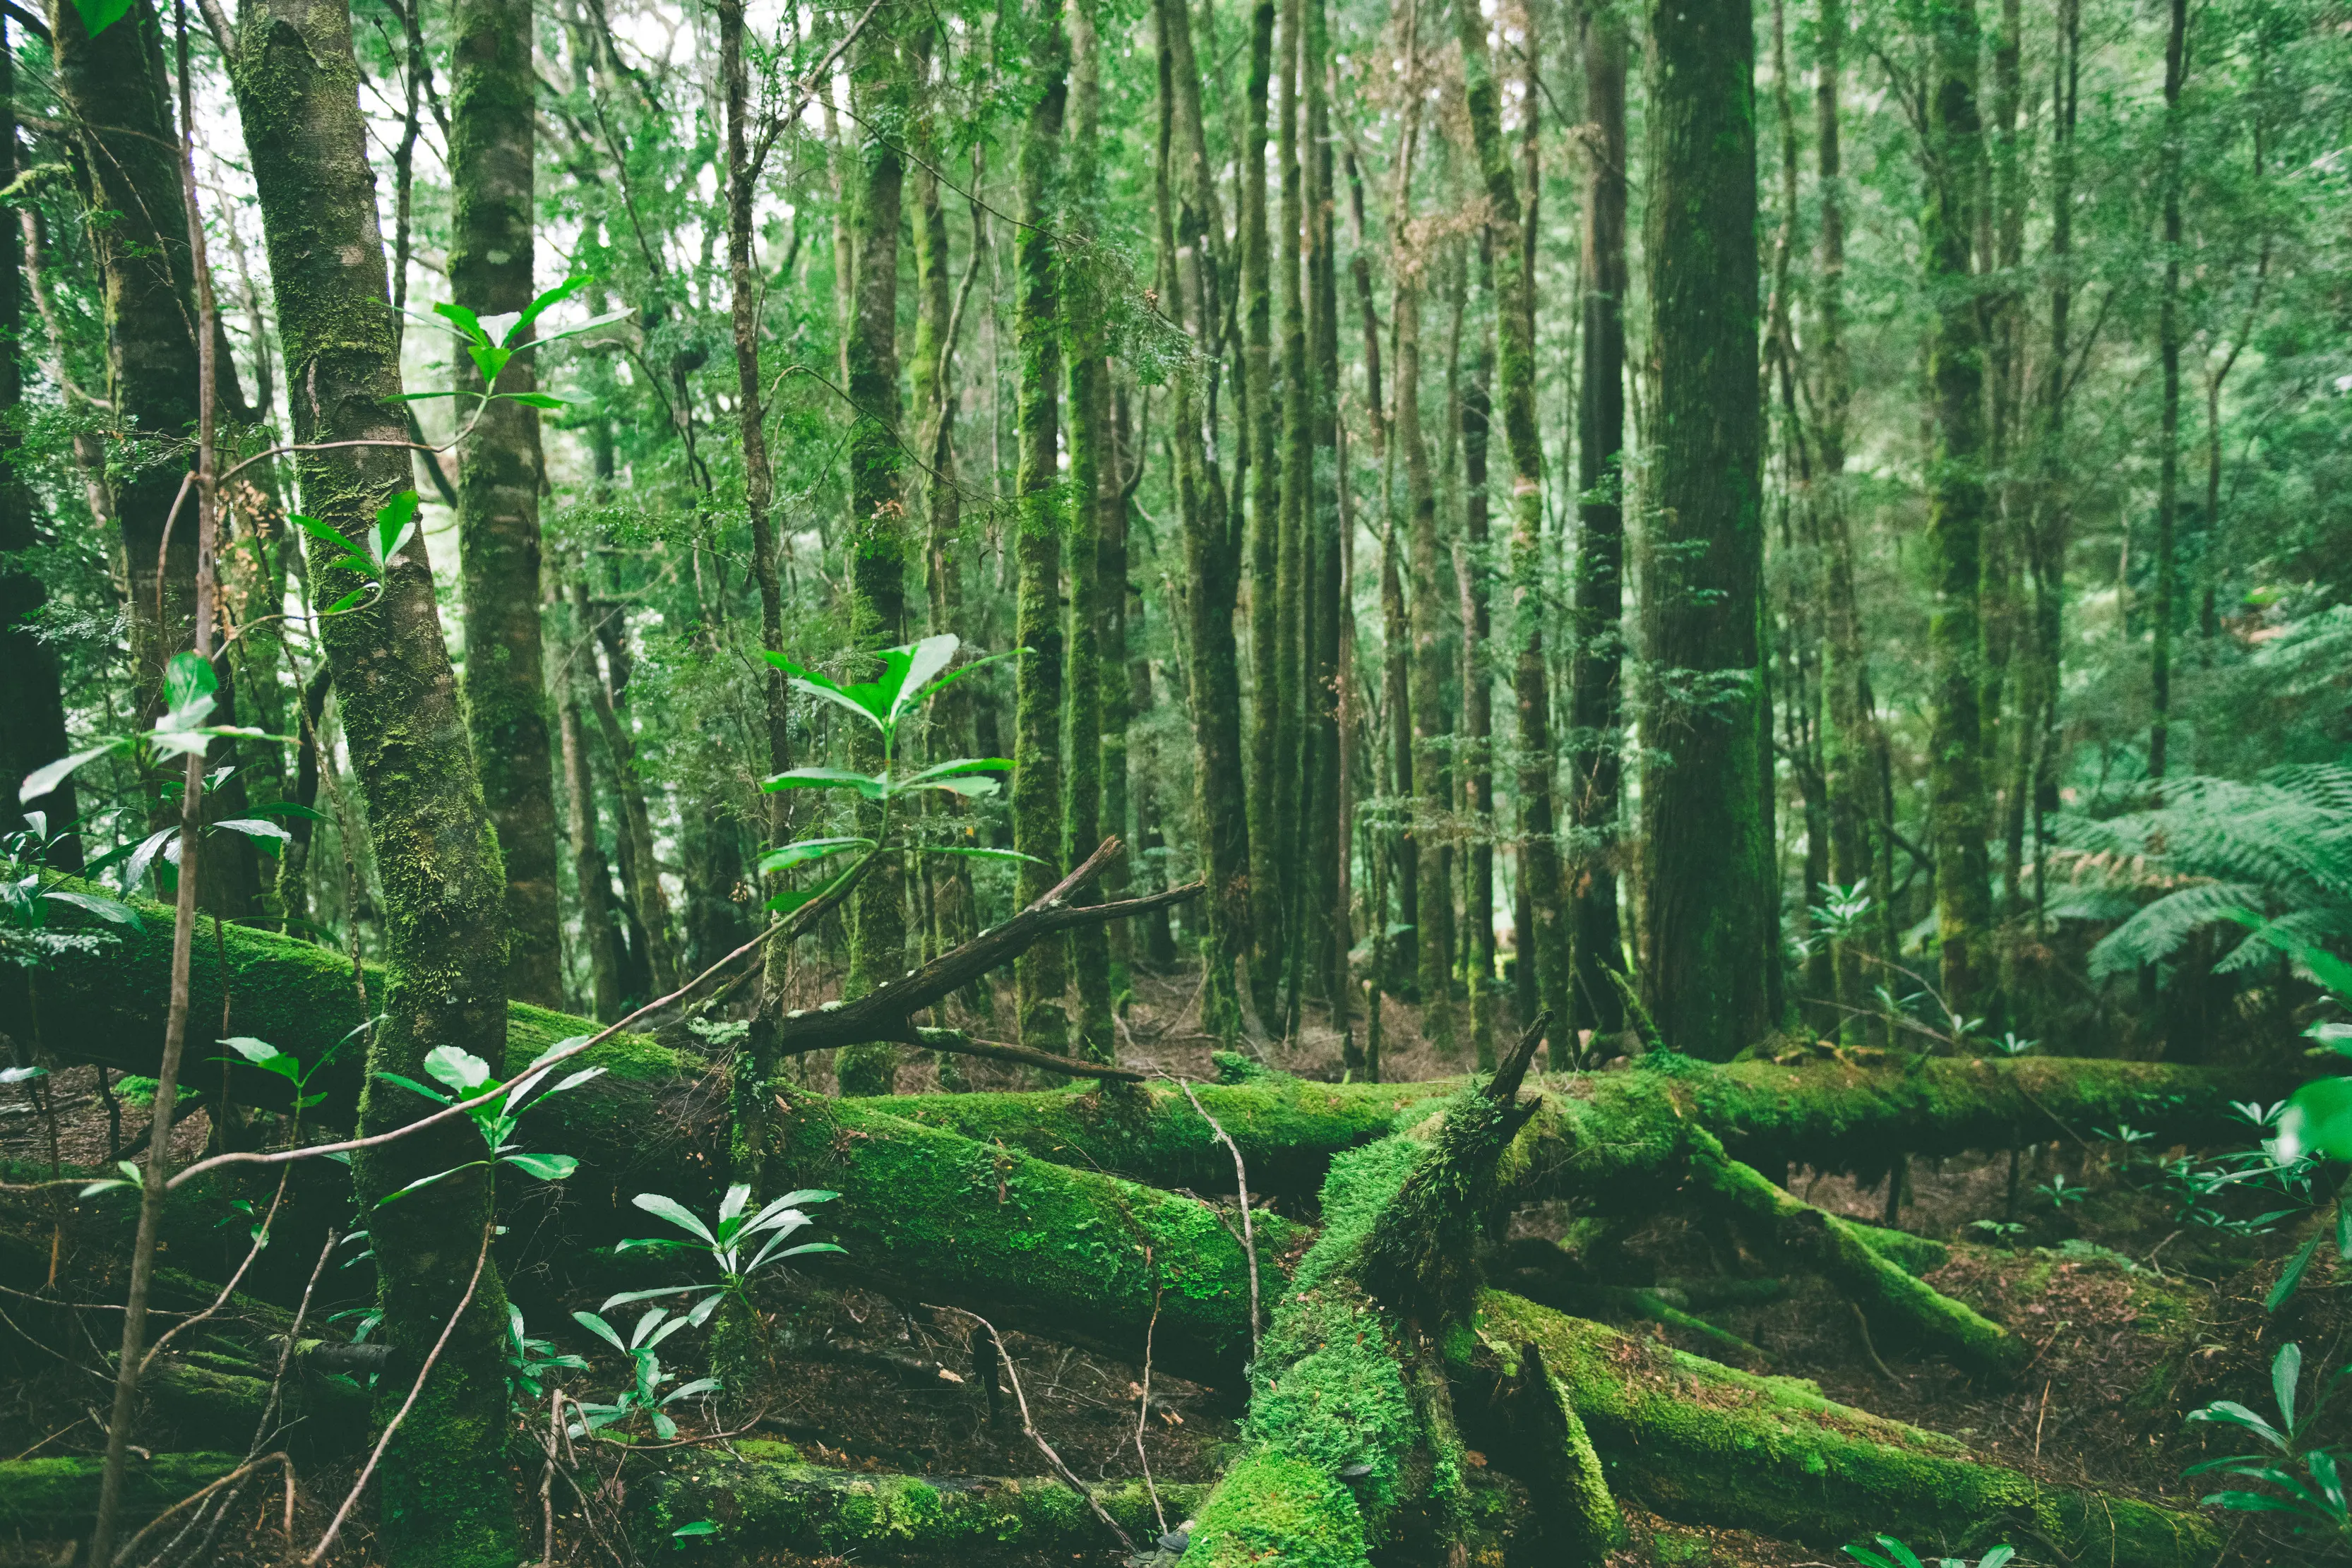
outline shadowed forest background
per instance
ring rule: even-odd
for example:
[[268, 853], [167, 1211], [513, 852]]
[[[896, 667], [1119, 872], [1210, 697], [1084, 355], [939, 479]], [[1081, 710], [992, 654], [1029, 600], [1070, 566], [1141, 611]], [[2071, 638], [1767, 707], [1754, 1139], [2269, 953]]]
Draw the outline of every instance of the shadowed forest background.
[[1811, 1564], [1850, 1545], [1865, 1567], [2317, 1563], [2352, 1551], [2343, 1415], [2315, 1403], [2347, 1362], [2352, 1110], [2352, 33], [2327, 0], [863, 0], [840, 7], [629, 0], [0, 0], [0, 1562], [475, 1564], [724, 1561]]

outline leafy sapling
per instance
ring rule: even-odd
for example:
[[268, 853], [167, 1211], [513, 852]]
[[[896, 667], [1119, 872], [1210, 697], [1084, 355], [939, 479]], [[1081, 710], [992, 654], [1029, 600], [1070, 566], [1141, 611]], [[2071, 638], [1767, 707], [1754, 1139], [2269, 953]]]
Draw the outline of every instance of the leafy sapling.
[[2254, 1436], [2268, 1450], [2221, 1458], [2187, 1468], [2184, 1476], [2221, 1473], [2260, 1482], [2272, 1490], [2222, 1490], [2200, 1500], [2204, 1505], [2239, 1511], [2288, 1515], [2297, 1531], [2332, 1537], [2340, 1549], [2352, 1551], [2352, 1500], [2347, 1500], [2344, 1471], [2352, 1462], [2352, 1450], [2305, 1445], [2336, 1387], [2352, 1374], [2350, 1367], [2323, 1380], [2310, 1406], [2297, 1415], [2304, 1362], [2299, 1343], [2290, 1343], [2280, 1348], [2272, 1364], [2272, 1386], [2278, 1419], [2274, 1423], [2235, 1401], [2217, 1401], [2188, 1415], [2187, 1421], [2232, 1427]]
[[547, 1382], [555, 1372], [562, 1370], [589, 1371], [589, 1364], [580, 1356], [557, 1353], [551, 1342], [528, 1336], [521, 1310], [509, 1302], [508, 1340], [506, 1350], [509, 1392], [522, 1402], [535, 1402], [545, 1396]]
[[675, 1375], [662, 1371], [657, 1351], [662, 1342], [689, 1323], [689, 1316], [671, 1316], [666, 1308], [653, 1307], [642, 1317], [626, 1340], [600, 1314], [575, 1310], [573, 1319], [632, 1360], [633, 1381], [609, 1403], [582, 1403], [577, 1406], [583, 1419], [569, 1426], [574, 1438], [626, 1422], [640, 1415], [647, 1417], [660, 1440], [673, 1440], [678, 1428], [666, 1408], [679, 1400], [719, 1390], [723, 1385], [715, 1377], [698, 1378], [664, 1394], [660, 1388]]
[[184, 651], [172, 656], [164, 674], [164, 710], [145, 731], [117, 737], [30, 771], [18, 789], [20, 806], [49, 794], [72, 774], [99, 758], [118, 753], [128, 753], [143, 769], [179, 757], [204, 757], [214, 739], [231, 737], [292, 743], [290, 737], [272, 736], [256, 727], [207, 725], [206, 721], [218, 705], [218, 681], [210, 661], [192, 652]]
[[[672, 1296], [707, 1292], [680, 1321], [699, 1326], [730, 1297], [746, 1301], [748, 1282], [769, 1262], [810, 1253], [844, 1250], [831, 1242], [807, 1242], [778, 1250], [788, 1239], [812, 1222], [798, 1206], [830, 1201], [839, 1194], [814, 1188], [786, 1193], [754, 1213], [748, 1212], [751, 1190], [748, 1184], [733, 1184], [724, 1196], [714, 1224], [708, 1224], [676, 1200], [658, 1194], [638, 1194], [634, 1205], [687, 1232], [687, 1238], [634, 1239], [622, 1242], [615, 1251], [640, 1249], [699, 1253], [708, 1259], [718, 1280], [696, 1284], [619, 1292], [604, 1301], [600, 1310]], [[768, 1239], [746, 1263], [745, 1251], [762, 1235]]]
[[[426, 1055], [425, 1071], [451, 1091], [446, 1093], [398, 1073], [378, 1073], [377, 1077], [408, 1089], [444, 1106], [475, 1099], [488, 1091], [504, 1088], [504, 1095], [469, 1107], [466, 1113], [484, 1142], [486, 1156], [421, 1178], [379, 1200], [380, 1207], [464, 1170], [509, 1165], [544, 1182], [566, 1179], [578, 1166], [577, 1159], [567, 1155], [525, 1151], [510, 1140], [525, 1107], [559, 1059], [581, 1044], [582, 1037], [559, 1042], [533, 1061], [521, 1075], [504, 1084], [492, 1084], [488, 1065], [471, 1053], [452, 1046], [439, 1046]], [[574, 1089], [604, 1072], [604, 1067], [578, 1070], [546, 1089], [541, 1099]]]
[[[885, 670], [875, 681], [845, 685], [771, 651], [763, 656], [788, 676], [789, 684], [814, 698], [845, 711], [874, 729], [879, 739], [882, 767], [875, 775], [838, 767], [798, 767], [765, 779], [762, 789], [849, 789], [877, 807], [874, 836], [838, 836], [799, 841], [770, 851], [760, 862], [762, 873], [774, 873], [845, 852], [925, 852], [1013, 861], [1034, 860], [1014, 852], [978, 846], [903, 845], [891, 841], [893, 806], [903, 798], [922, 791], [940, 791], [971, 798], [992, 795], [1001, 785], [991, 774], [1010, 770], [1012, 763], [1004, 758], [957, 758], [902, 775], [896, 771], [903, 724], [930, 697], [980, 668], [1018, 655], [1019, 651], [976, 660], [958, 670], [948, 670], [962, 644], [953, 633], [944, 633], [879, 653]], [[784, 913], [821, 894], [823, 888], [786, 892], [771, 900], [768, 908]]]
[[[1883, 1534], [1875, 1537], [1875, 1548], [1851, 1543], [1842, 1549], [1865, 1568], [1971, 1568], [1967, 1559], [1959, 1557], [1931, 1557], [1923, 1559], [1899, 1539]], [[2017, 1554], [2014, 1548], [2004, 1543], [1990, 1548], [1972, 1568], [2004, 1568]]]

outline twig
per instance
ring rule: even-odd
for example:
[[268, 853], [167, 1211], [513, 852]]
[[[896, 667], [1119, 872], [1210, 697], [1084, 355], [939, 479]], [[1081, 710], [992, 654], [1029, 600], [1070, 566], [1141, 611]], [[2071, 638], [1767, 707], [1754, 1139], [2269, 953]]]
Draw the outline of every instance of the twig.
[[[599, 1032], [546, 1055], [541, 1064], [547, 1067], [579, 1055], [614, 1036], [643, 1018], [677, 1003], [722, 969], [757, 950], [770, 937], [782, 931], [789, 941], [838, 904], [862, 874], [868, 860], [841, 877], [826, 891], [720, 959], [674, 992], [649, 1002]], [[471, 1098], [458, 1102], [388, 1132], [360, 1138], [266, 1154], [239, 1151], [221, 1155], [195, 1163], [178, 1173], [167, 1186], [175, 1186], [204, 1171], [235, 1164], [273, 1164], [378, 1146], [404, 1137], [496, 1100], [509, 1092], [509, 1085], [502, 1083]]]
[[[1153, 1339], [1160, 1306], [1160, 1284], [1155, 1269], [1154, 1307], [1147, 1326], [1135, 1443], [1143, 1476], [1162, 1536], [1168, 1533], [1166, 1516], [1150, 1467], [1143, 1439], [1150, 1411]], [[1145, 1247], [1147, 1267], [1151, 1265], [1151, 1249]]]
[[151, 1345], [140, 1364], [140, 1373], [142, 1377], [173, 1336], [211, 1317], [228, 1302], [254, 1260], [266, 1245], [268, 1229], [282, 1204], [291, 1174], [290, 1168], [284, 1175], [261, 1223], [260, 1234], [214, 1301], [203, 1310], [175, 1324]]
[[1250, 1284], [1253, 1360], [1258, 1353], [1260, 1332], [1260, 1288], [1257, 1259], [1255, 1249], [1250, 1198], [1246, 1183], [1246, 1171], [1243, 1155], [1236, 1144], [1200, 1102], [1189, 1080], [1179, 1079], [1186, 1097], [1232, 1154], [1235, 1166], [1241, 1214], [1242, 1239], [1247, 1260]]
[[[1079, 1060], [1014, 1043], [978, 1040], [959, 1030], [910, 1025], [898, 1042], [929, 1050], [1001, 1061], [1046, 1069], [1074, 1076], [1138, 1082], [1148, 1081], [1148, 1073], [1111, 1064]], [[805, 1054], [817, 1047], [787, 1047], [781, 1054]]]
[[495, 1218], [485, 1226], [480, 1250], [467, 1287], [422, 1366], [405, 1400], [385, 1427], [356, 1480], [319, 1542], [304, 1561], [307, 1568], [320, 1562], [331, 1547], [352, 1509], [355, 1506], [389, 1444], [417, 1399], [446, 1343], [469, 1307], [488, 1259], [495, 1225]]
[[1863, 1345], [1874, 1365], [1887, 1381], [1901, 1385], [1903, 1380], [1898, 1378], [1880, 1357], [1874, 1347], [1865, 1316], [1859, 1305], [1849, 1301], [1848, 1304], [1855, 1319]]
[[988, 1333], [1015, 1396], [1024, 1431], [1059, 1473], [1087, 1502], [1094, 1513], [1108, 1528], [1130, 1554], [1136, 1551], [1134, 1542], [1034, 1427], [1015, 1367], [996, 1329], [988, 1320], [964, 1307], [936, 1308], [926, 1304], [927, 1310], [958, 1312], [980, 1323]]
[[285, 1452], [279, 1451], [246, 1463], [168, 1508], [127, 1541], [110, 1561], [117, 1565], [128, 1561], [134, 1549], [160, 1525], [181, 1511], [207, 1498], [216, 1491], [272, 1463], [284, 1465], [290, 1476], [292, 1461]]

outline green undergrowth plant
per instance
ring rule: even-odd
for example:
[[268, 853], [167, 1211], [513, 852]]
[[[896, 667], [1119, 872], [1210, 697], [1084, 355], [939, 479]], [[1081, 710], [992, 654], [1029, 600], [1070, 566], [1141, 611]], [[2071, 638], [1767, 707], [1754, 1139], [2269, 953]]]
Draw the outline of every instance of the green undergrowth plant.
[[[749, 1212], [750, 1185], [732, 1185], [723, 1197], [714, 1222], [709, 1224], [674, 1199], [659, 1194], [638, 1194], [634, 1205], [687, 1232], [687, 1238], [630, 1239], [620, 1243], [615, 1251], [643, 1250], [697, 1253], [707, 1259], [719, 1278], [712, 1281], [620, 1292], [604, 1301], [599, 1311], [666, 1297], [707, 1292], [679, 1321], [698, 1326], [730, 1299], [748, 1304], [748, 1285], [753, 1276], [772, 1261], [812, 1253], [845, 1250], [832, 1242], [811, 1241], [786, 1248], [782, 1245], [812, 1221], [797, 1205], [828, 1202], [840, 1195], [823, 1189], [803, 1189], [784, 1194], [755, 1212]], [[746, 1263], [744, 1251], [762, 1235], [768, 1239]]]
[[2249, 1433], [2263, 1445], [2263, 1450], [2203, 1461], [2182, 1471], [2184, 1477], [2220, 1473], [2259, 1482], [2267, 1490], [2224, 1489], [2200, 1500], [2205, 1506], [2251, 1513], [2285, 1515], [2298, 1534], [2315, 1534], [2329, 1542], [2339, 1553], [2352, 1553], [2352, 1500], [2347, 1500], [2344, 1471], [2352, 1462], [2352, 1449], [2318, 1446], [2308, 1441], [2332, 1395], [2352, 1372], [2351, 1367], [2321, 1376], [2314, 1399], [2297, 1413], [2304, 1365], [2300, 1343], [2291, 1342], [2280, 1348], [2272, 1364], [2272, 1388], [2277, 1416], [2275, 1423], [2235, 1401], [2217, 1401], [2188, 1415], [2187, 1422], [2226, 1426]]
[[[1882, 1534], [1874, 1538], [1875, 1547], [1850, 1544], [1842, 1549], [1865, 1568], [1972, 1568], [1966, 1557], [1937, 1556], [1923, 1559], [1903, 1542], [1894, 1536]], [[1973, 1568], [2001, 1568], [2018, 1555], [2014, 1548], [2005, 1543], [1991, 1547], [1973, 1564]]]
[[657, 1350], [664, 1341], [698, 1320], [690, 1314], [672, 1315], [667, 1308], [652, 1307], [642, 1316], [626, 1340], [600, 1314], [577, 1310], [572, 1314], [575, 1321], [630, 1359], [633, 1379], [610, 1403], [578, 1403], [582, 1420], [570, 1425], [571, 1435], [575, 1437], [646, 1417], [661, 1441], [675, 1439], [678, 1427], [666, 1407], [697, 1395], [719, 1391], [722, 1385], [717, 1377], [698, 1378], [664, 1393], [662, 1387], [677, 1375], [663, 1370]]
[[[464, 1170], [505, 1164], [543, 1181], [562, 1181], [572, 1174], [580, 1162], [570, 1155], [525, 1151], [510, 1140], [525, 1108], [553, 1068], [553, 1060], [571, 1054], [587, 1037], [566, 1040], [542, 1052], [518, 1076], [505, 1084], [493, 1084], [487, 1061], [452, 1045], [437, 1047], [425, 1056], [425, 1070], [451, 1091], [446, 1093], [398, 1073], [378, 1072], [378, 1078], [412, 1091], [445, 1107], [476, 1098], [492, 1088], [506, 1088], [503, 1097], [468, 1107], [465, 1113], [483, 1140], [487, 1156], [419, 1178], [379, 1200], [378, 1207], [387, 1205]], [[546, 1089], [541, 1099], [569, 1092], [604, 1073], [604, 1067], [578, 1069]]]

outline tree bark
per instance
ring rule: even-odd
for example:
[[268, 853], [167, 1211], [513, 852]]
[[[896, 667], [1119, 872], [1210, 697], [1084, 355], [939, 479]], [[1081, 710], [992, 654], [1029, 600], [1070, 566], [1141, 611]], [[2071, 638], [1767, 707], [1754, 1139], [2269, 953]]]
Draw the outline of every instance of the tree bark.
[[[1069, 47], [1058, 0], [1039, 0], [1031, 24], [1030, 50], [1037, 97], [1029, 108], [1020, 146], [1018, 179], [1021, 204], [1014, 329], [1020, 361], [1018, 401], [1018, 642], [1026, 653], [1018, 665], [1013, 810], [1015, 850], [1034, 858], [1020, 869], [1020, 894], [1026, 903], [1054, 883], [1063, 829], [1061, 757], [1066, 643], [1060, 600], [1064, 524], [1057, 497], [1063, 302], [1054, 235], [1062, 216], [1060, 143], [1068, 94]], [[1021, 1043], [1054, 1054], [1067, 1054], [1067, 944], [1049, 940], [1024, 953], [1015, 971]]]
[[1615, 973], [1623, 967], [1617, 892], [1621, 761], [1624, 521], [1624, 303], [1631, 282], [1627, 256], [1627, 40], [1622, 25], [1608, 10], [1584, 6], [1578, 13], [1586, 99], [1596, 133], [1588, 147], [1582, 226], [1584, 292], [1578, 431], [1579, 537], [1570, 595], [1570, 714], [1565, 748], [1570, 768], [1573, 984], [1571, 1025], [1612, 1036], [1622, 1028], [1622, 1002]]
[[2167, 775], [2171, 713], [2172, 650], [2179, 577], [2176, 541], [2179, 500], [2180, 364], [2183, 339], [2179, 302], [2183, 228], [2181, 202], [2184, 157], [2180, 101], [2185, 75], [2188, 18], [2186, 0], [2169, 0], [2163, 89], [2165, 106], [2161, 159], [2163, 272], [2158, 312], [2158, 355], [2161, 374], [2155, 588], [2152, 605], [2151, 670], [2152, 715], [2147, 761], [2148, 776], [2160, 782]]
[[1940, 988], [1945, 1008], [1959, 1018], [1985, 1010], [1990, 986], [1990, 801], [1985, 785], [1980, 711], [1982, 544], [1988, 502], [1984, 469], [1984, 345], [1978, 302], [1970, 294], [1971, 254], [1982, 154], [1976, 92], [1980, 39], [1974, 0], [1937, 0], [1928, 12], [1934, 78], [1930, 133], [1935, 169], [1923, 225], [1927, 287], [1937, 304], [1927, 348], [1934, 417], [1928, 472], [1927, 556], [1935, 601], [1928, 628], [1932, 695], [1929, 770], [1929, 837], [1935, 865]]
[[[860, 127], [847, 178], [855, 199], [850, 240], [856, 260], [846, 365], [853, 425], [848, 445], [851, 514], [848, 529], [851, 641], [861, 662], [872, 647], [904, 643], [908, 635], [906, 594], [908, 533], [903, 491], [897, 329], [905, 161], [894, 133], [878, 129], [904, 117], [908, 93], [898, 43], [886, 27], [869, 22], [851, 47], [849, 78]], [[901, 855], [889, 852], [877, 860], [854, 894], [846, 994], [856, 996], [901, 974], [907, 967], [908, 870]], [[846, 1096], [895, 1093], [898, 1051], [887, 1042], [858, 1042], [845, 1047], [834, 1063], [840, 1092]], [[880, 836], [879, 807], [860, 805], [864, 832]], [[860, 763], [879, 766], [879, 745], [859, 737]]]
[[[407, 434], [348, 10], [287, 0], [247, 0], [232, 76], [268, 243], [297, 441], [351, 444], [302, 455], [303, 490], [324, 522], [354, 538], [408, 479]], [[367, 1070], [423, 1077], [425, 1055], [446, 1045], [498, 1061], [505, 1045], [504, 954], [481, 933], [504, 928], [504, 875], [473, 760], [420, 531], [390, 566], [378, 603], [320, 623], [386, 894], [390, 984], [376, 992], [386, 1018], [367, 1043]], [[506, 1293], [491, 1264], [384, 1461], [378, 1548], [392, 1564], [508, 1568], [520, 1552], [504, 1479]], [[395, 1349], [380, 1386], [383, 1402], [413, 1385], [423, 1357], [467, 1292], [491, 1211], [492, 1182], [478, 1169], [448, 1178], [372, 1218], [387, 1340]], [[358, 1156], [352, 1179], [364, 1202], [480, 1155], [479, 1137], [463, 1121]], [[414, 1093], [372, 1075], [360, 1099], [359, 1125], [370, 1134], [390, 1131], [427, 1109]], [[309, 581], [321, 605], [360, 585], [314, 542]]]
[[[1452, 813], [1452, 781], [1446, 761], [1451, 740], [1442, 696], [1444, 663], [1440, 643], [1439, 549], [1436, 506], [1419, 392], [1422, 376], [1420, 258], [1400, 244], [1393, 307], [1397, 335], [1396, 420], [1407, 475], [1410, 566], [1412, 581], [1404, 658], [1409, 684], [1408, 711], [1396, 710], [1392, 722], [1411, 743], [1410, 773], [1399, 779], [1412, 795], [1410, 838], [1414, 863], [1411, 888], [1416, 895], [1414, 956], [1423, 1037], [1444, 1056], [1457, 1055], [1460, 1047], [1452, 997], [1452, 907], [1444, 857], [1445, 822]], [[1401, 235], [1410, 224], [1410, 207], [1400, 206], [1395, 215]]]
[[1769, 710], [1761, 658], [1761, 389], [1757, 362], [1759, 277], [1752, 9], [1747, 0], [1652, 6], [1655, 68], [1650, 116], [1654, 187], [1647, 244], [1656, 401], [1650, 423], [1654, 524], [1646, 549], [1642, 632], [1654, 682], [1644, 716], [1642, 812], [1645, 846], [1641, 982], [1645, 1006], [1667, 1045], [1697, 1056], [1725, 1059], [1761, 1036], [1775, 1019], [1780, 961], [1769, 777]]
[[1244, 153], [1241, 179], [1242, 285], [1244, 338], [1243, 402], [1247, 413], [1246, 448], [1250, 457], [1249, 509], [1250, 651], [1252, 685], [1246, 801], [1250, 852], [1251, 980], [1255, 1003], [1261, 1016], [1274, 1015], [1284, 928], [1281, 795], [1283, 772], [1280, 718], [1286, 687], [1281, 642], [1279, 560], [1284, 456], [1276, 440], [1280, 415], [1274, 382], [1272, 335], [1272, 257], [1265, 202], [1269, 96], [1274, 68], [1276, 0], [1257, 0], [1252, 8]]
[[[1482, 1067], [1493, 1060], [1496, 990], [1496, 806], [1493, 746], [1494, 661], [1492, 633], [1489, 452], [1495, 357], [1491, 331], [1477, 330], [1472, 371], [1460, 402], [1459, 420], [1465, 487], [1463, 532], [1455, 555], [1463, 601], [1463, 712], [1465, 803], [1473, 819], [1474, 839], [1469, 848], [1464, 917], [1470, 951], [1472, 1026], [1476, 1057]], [[1481, 237], [1478, 287], [1489, 313], [1493, 308], [1491, 246]], [[1466, 257], [1460, 287], [1468, 287]]]
[[[458, 509], [465, 657], [465, 707], [484, 795], [497, 832], [507, 883], [509, 993], [520, 999], [560, 1007], [563, 991], [551, 753], [541, 635], [542, 567], [539, 505], [541, 474], [539, 410], [503, 398], [483, 409], [458, 456]], [[454, 5], [448, 153], [454, 213], [448, 265], [452, 298], [485, 319], [521, 310], [533, 299], [535, 94], [530, 0], [458, 0]], [[539, 390], [535, 354], [526, 349], [506, 365], [494, 389], [485, 385], [468, 355], [453, 355], [458, 392], [530, 393]], [[460, 398], [460, 419], [472, 418], [470, 399]]]

